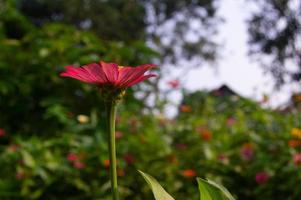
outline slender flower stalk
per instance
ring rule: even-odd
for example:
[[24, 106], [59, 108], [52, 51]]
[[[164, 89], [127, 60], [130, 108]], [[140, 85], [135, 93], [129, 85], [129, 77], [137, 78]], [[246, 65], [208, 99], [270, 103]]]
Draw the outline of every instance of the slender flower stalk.
[[118, 194], [117, 172], [116, 156], [115, 137], [115, 120], [116, 116], [117, 104], [113, 102], [108, 102], [110, 103], [106, 103], [106, 114], [107, 122], [108, 140], [109, 155], [110, 163], [110, 172], [111, 186], [112, 198], [113, 200], [117, 200], [119, 199]]
[[106, 107], [106, 114], [108, 138], [108, 142], [110, 165], [110, 175], [112, 196], [112, 200], [118, 200], [117, 168], [116, 156], [115, 137], [115, 123], [117, 104], [122, 98], [125, 92], [126, 88], [143, 81], [156, 76], [155, 74], [151, 74], [145, 75], [145, 72], [154, 67], [154, 65], [150, 64], [141, 65], [136, 67], [120, 66], [114, 63], [108, 63], [101, 61], [98, 63], [93, 63], [79, 67], [71, 66], [67, 66], [65, 71], [59, 75], [66, 77], [70, 77], [81, 81], [87, 83], [96, 85], [98, 88]]

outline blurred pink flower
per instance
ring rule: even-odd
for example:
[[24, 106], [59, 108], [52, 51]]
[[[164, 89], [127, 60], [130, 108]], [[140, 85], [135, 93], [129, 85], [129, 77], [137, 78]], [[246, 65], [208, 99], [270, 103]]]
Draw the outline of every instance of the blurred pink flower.
[[292, 160], [293, 164], [297, 165], [301, 165], [301, 153], [296, 153], [298, 154], [294, 154]]
[[269, 178], [269, 174], [267, 172], [263, 171], [256, 173], [255, 179], [258, 184], [263, 184], [267, 182]]
[[79, 67], [71, 66], [67, 66], [65, 71], [59, 75], [66, 77], [70, 77], [81, 81], [86, 83], [95, 84], [99, 86], [105, 86], [110, 85], [116, 88], [125, 88], [133, 85], [157, 75], [153, 74], [145, 75], [145, 72], [154, 67], [156, 65], [147, 64], [135, 67], [121, 66], [115, 63], [108, 63], [101, 61], [98, 63], [93, 63], [89, 64]]
[[176, 80], [171, 80], [167, 82], [167, 83], [171, 88], [176, 89], [178, 88], [180, 84], [179, 80], [175, 79]]
[[225, 154], [221, 154], [219, 155], [218, 156], [218, 161], [219, 161], [224, 164], [226, 165], [229, 164], [229, 159]]
[[78, 161], [79, 159], [77, 155], [73, 153], [69, 153], [67, 156], [67, 160], [71, 162]]
[[246, 143], [244, 144], [243, 144], [240, 151], [242, 158], [248, 161], [252, 159], [254, 155], [253, 145], [250, 143]]
[[6, 131], [4, 129], [0, 128], [0, 137], [2, 137], [6, 135]]
[[220, 161], [222, 161], [227, 158], [226, 157], [224, 154], [220, 154], [218, 157], [219, 162]]
[[117, 139], [121, 139], [123, 137], [123, 133], [120, 131], [116, 131], [115, 134], [115, 138]]
[[226, 121], [226, 125], [228, 126], [232, 126], [236, 123], [236, 119], [232, 117], [229, 117]]
[[83, 162], [79, 161], [75, 161], [73, 164], [74, 168], [79, 169], [81, 169], [85, 168], [85, 164]]

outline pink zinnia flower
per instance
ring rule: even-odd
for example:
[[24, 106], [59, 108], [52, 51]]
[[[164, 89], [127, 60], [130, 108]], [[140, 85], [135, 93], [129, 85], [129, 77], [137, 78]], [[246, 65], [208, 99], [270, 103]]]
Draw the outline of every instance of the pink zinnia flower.
[[297, 165], [301, 165], [301, 153], [296, 153], [298, 154], [294, 154], [292, 160], [293, 164]]
[[79, 159], [77, 155], [73, 153], [69, 153], [67, 156], [67, 160], [71, 162], [78, 161]]
[[267, 182], [269, 178], [269, 174], [267, 172], [263, 171], [256, 173], [255, 179], [258, 184], [263, 184]]
[[135, 67], [127, 67], [129, 66], [124, 67], [114, 63], [108, 63], [101, 61], [98, 63], [93, 63], [82, 66], [81, 67], [69, 66], [66, 67], [66, 71], [60, 74], [61, 76], [66, 77], [70, 77], [87, 83], [94, 84], [101, 86], [111, 86], [123, 89], [138, 83], [156, 75], [154, 74], [145, 75], [145, 73], [156, 65], [147, 64]]

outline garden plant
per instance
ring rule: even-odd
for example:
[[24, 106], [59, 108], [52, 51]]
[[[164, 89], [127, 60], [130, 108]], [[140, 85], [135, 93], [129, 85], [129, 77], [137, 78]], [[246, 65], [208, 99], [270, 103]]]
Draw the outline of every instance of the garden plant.
[[[152, 5], [147, 1], [114, 1], [74, 0], [71, 7], [69, 1], [57, 0], [0, 0], [0, 200], [111, 200], [118, 197], [122, 200], [174, 199], [178, 200], [215, 199], [219, 195], [229, 199], [229, 194], [224, 188], [228, 189], [236, 200], [299, 200], [301, 195], [299, 187], [301, 178], [301, 94], [296, 92], [281, 108], [270, 107], [273, 103], [268, 94], [257, 96], [257, 100], [247, 98], [235, 92], [241, 83], [204, 90], [193, 91], [187, 88], [185, 78], [173, 76], [173, 72], [180, 70], [190, 73], [185, 63], [164, 64], [179, 59], [192, 59], [196, 56], [201, 59], [200, 67], [215, 59], [215, 54], [220, 48], [213, 33], [218, 21], [214, 6], [225, 1], [157, 1]], [[290, 1], [253, 1], [264, 6], [255, 13], [250, 32], [255, 44], [261, 44], [265, 55], [276, 55], [270, 61], [280, 57], [280, 61], [270, 67], [282, 84], [282, 74], [298, 78], [298, 70], [288, 74], [280, 64], [290, 58], [300, 58], [297, 50], [289, 46], [295, 46], [296, 34], [300, 28], [296, 20], [298, 16], [287, 15], [300, 11]], [[195, 11], [201, 10], [200, 15], [205, 26], [198, 41], [182, 41], [183, 36], [191, 31], [186, 22], [194, 21]], [[155, 26], [174, 18], [178, 24], [173, 40], [165, 40], [165, 32]], [[121, 66], [113, 63], [99, 62], [99, 60], [112, 61], [132, 66], [144, 63], [157, 63], [162, 66], [142, 65], [135, 67]], [[154, 18], [146, 18], [145, 6], [154, 11]], [[274, 34], [270, 24], [283, 30]], [[174, 103], [173, 94], [181, 96], [178, 102]], [[59, 74], [81, 80], [62, 78]], [[145, 23], [145, 19], [155, 20], [150, 24]], [[170, 117], [169, 108], [176, 112]], [[295, 23], [284, 22], [285, 17]], [[280, 26], [273, 25], [279, 18]], [[182, 48], [178, 49], [176, 44], [181, 44]]]
[[[120, 102], [128, 87], [148, 79], [157, 75], [153, 74], [145, 75], [147, 71], [155, 66], [151, 64], [147, 64], [136, 67], [120, 66], [115, 63], [108, 63], [101, 61], [98, 63], [94, 63], [79, 67], [67, 66], [65, 72], [61, 73], [61, 76], [66, 77], [70, 77], [87, 83], [94, 84], [97, 86], [105, 105], [107, 126], [108, 140], [110, 175], [111, 188], [112, 200], [119, 200], [117, 177], [116, 146], [115, 141], [116, 136], [115, 131], [115, 125], [117, 105]], [[235, 200], [226, 189], [210, 180], [206, 181], [207, 180], [198, 179], [199, 187], [201, 194], [200, 196], [201, 200]], [[160, 185], [153, 177], [141, 171], [139, 171], [151, 188], [154, 194], [155, 200], [174, 200]]]

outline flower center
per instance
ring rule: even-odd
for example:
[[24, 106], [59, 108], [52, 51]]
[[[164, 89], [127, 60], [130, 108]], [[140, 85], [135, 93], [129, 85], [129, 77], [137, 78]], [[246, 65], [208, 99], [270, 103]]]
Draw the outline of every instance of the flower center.
[[120, 88], [116, 87], [113, 85], [101, 85], [103, 86], [99, 86], [99, 90], [102, 97], [105, 102], [112, 102], [116, 103], [120, 101], [123, 97], [125, 94], [125, 88]]

